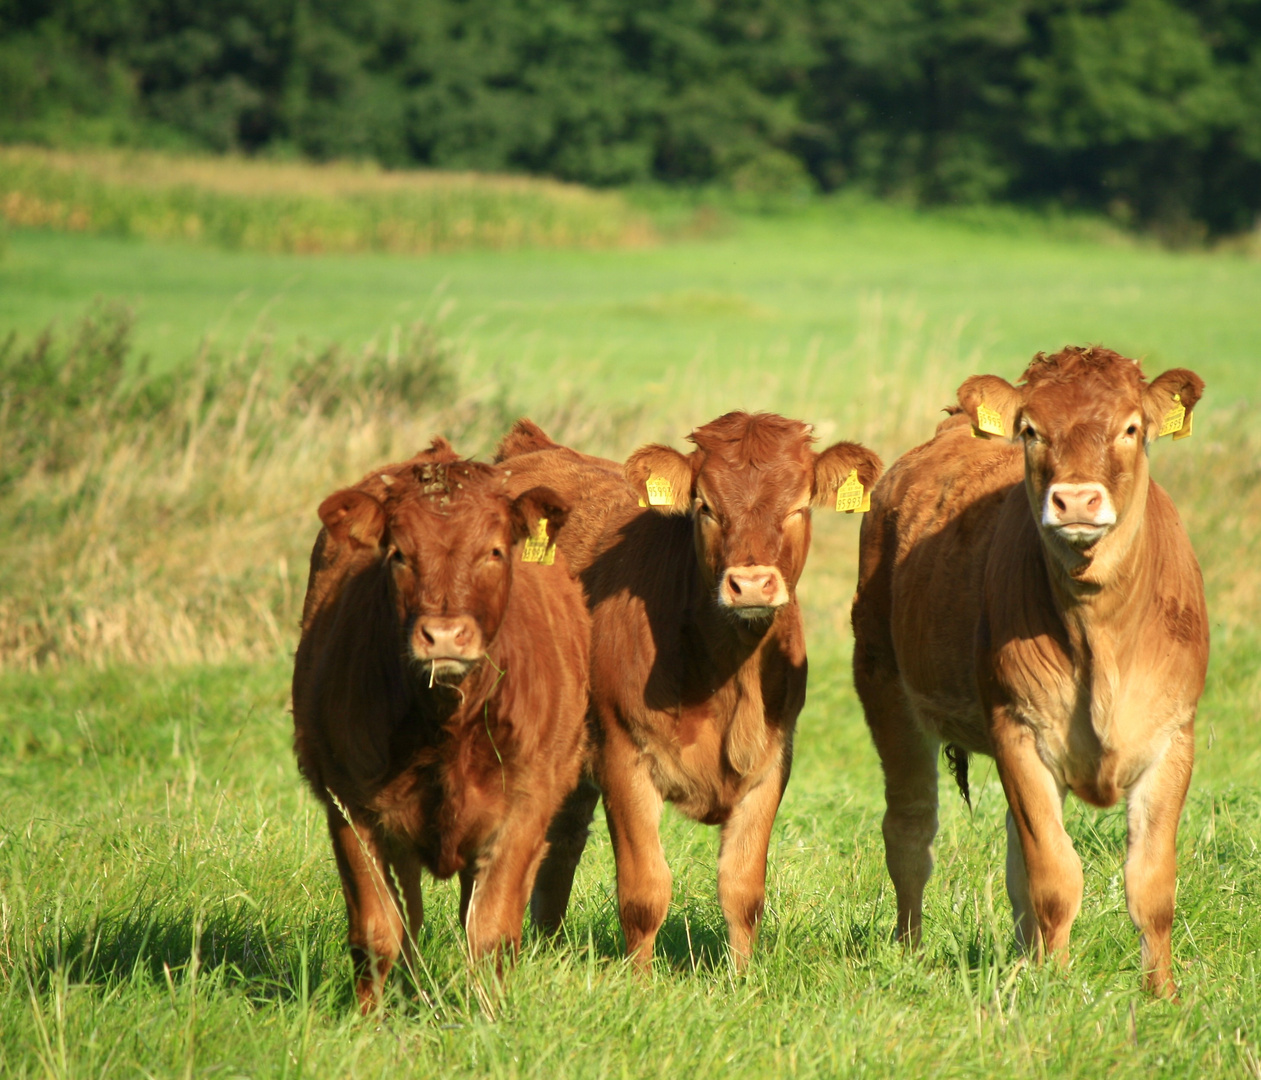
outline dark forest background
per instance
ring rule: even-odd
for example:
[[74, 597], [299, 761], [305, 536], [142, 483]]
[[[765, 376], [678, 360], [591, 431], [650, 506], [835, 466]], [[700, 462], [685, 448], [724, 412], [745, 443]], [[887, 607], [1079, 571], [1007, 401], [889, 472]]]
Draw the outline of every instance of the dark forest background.
[[1100, 210], [1125, 223], [1188, 236], [1251, 229], [1261, 208], [1261, 0], [739, 0], [721, 3], [641, 0], [0, 0], [0, 141], [62, 145], [129, 145], [377, 161], [381, 164], [539, 173], [595, 185], [714, 184], [758, 192], [801, 192], [857, 185], [876, 194], [934, 202], [1012, 201]]

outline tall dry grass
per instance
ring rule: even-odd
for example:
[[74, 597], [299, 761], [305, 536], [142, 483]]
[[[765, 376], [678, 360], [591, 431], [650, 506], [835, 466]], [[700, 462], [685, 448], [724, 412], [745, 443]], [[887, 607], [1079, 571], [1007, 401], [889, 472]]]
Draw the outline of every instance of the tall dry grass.
[[[94, 308], [71, 333], [0, 343], [0, 534], [7, 555], [0, 565], [0, 667], [25, 669], [79, 663], [187, 663], [275, 657], [292, 651], [320, 498], [382, 462], [406, 458], [440, 432], [467, 454], [487, 454], [515, 415], [527, 412], [555, 437], [584, 450], [621, 459], [643, 441], [681, 442], [691, 428], [735, 406], [768, 408], [813, 421], [821, 442], [859, 438], [889, 460], [929, 436], [963, 374], [989, 368], [981, 356], [960, 350], [958, 327], [930, 328], [912, 307], [890, 308], [874, 296], [865, 303], [856, 339], [839, 348], [816, 340], [802, 354], [754, 358], [718, 386], [677, 371], [658, 405], [615, 405], [579, 395], [521, 402], [495, 381], [462, 382], [463, 358], [429, 324], [394, 328], [357, 352], [331, 346], [279, 355], [262, 332], [226, 355], [209, 339], [180, 372], [150, 378], [131, 359], [130, 314], [123, 308]], [[1190, 441], [1153, 447], [1153, 474], [1175, 496], [1201, 556], [1218, 643], [1254, 634], [1261, 584], [1261, 437], [1242, 415], [1211, 408], [1211, 389]], [[821, 513], [801, 594], [812, 636], [845, 638], [857, 547], [857, 518]]]
[[377, 251], [412, 254], [478, 248], [639, 246], [655, 241], [652, 222], [629, 207], [621, 196], [545, 179], [417, 170], [388, 172], [371, 165], [278, 163], [233, 157], [193, 158], [138, 151], [56, 151], [30, 147], [0, 147], [0, 220], [14, 226], [208, 243], [232, 249], [301, 253]]

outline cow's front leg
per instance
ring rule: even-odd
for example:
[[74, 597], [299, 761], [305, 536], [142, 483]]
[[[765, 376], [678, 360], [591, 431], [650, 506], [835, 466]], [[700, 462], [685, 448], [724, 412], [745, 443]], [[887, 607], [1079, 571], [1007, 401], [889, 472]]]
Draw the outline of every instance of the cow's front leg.
[[[405, 946], [408, 928], [414, 934], [422, 917], [418, 863], [401, 858], [395, 865], [393, 875], [382, 841], [370, 824], [356, 820], [348, 821], [336, 807], [328, 809], [328, 822], [348, 913], [348, 934], [356, 976], [356, 992], [361, 1011], [366, 1014], [379, 1004], [384, 980], [400, 951]], [[398, 877], [408, 909], [407, 927], [392, 877]]]
[[618, 723], [605, 724], [606, 735], [600, 763], [600, 779], [608, 825], [615, 856], [619, 912], [627, 953], [640, 970], [646, 970], [651, 963], [656, 936], [665, 919], [671, 895], [672, 880], [660, 841], [659, 830], [663, 801], [653, 782], [646, 762]]
[[494, 952], [501, 960], [504, 954], [515, 955], [520, 944], [524, 914], [546, 846], [546, 834], [550, 815], [535, 802], [522, 799], [514, 807], [512, 814], [501, 824], [490, 850], [479, 857], [475, 873], [461, 873], [462, 916], [466, 930], [470, 956], [475, 960]]
[[1174, 996], [1175, 990], [1171, 968], [1171, 935], [1176, 889], [1176, 834], [1191, 775], [1194, 753], [1193, 721], [1177, 731], [1162, 757], [1150, 766], [1127, 795], [1128, 850], [1125, 868], [1125, 882], [1128, 911], [1141, 936], [1141, 956], [1146, 989], [1159, 996]]
[[[1071, 927], [1081, 906], [1083, 883], [1081, 864], [1063, 824], [1063, 790], [1037, 753], [1033, 732], [1026, 726], [1009, 719], [1002, 710], [993, 727], [996, 761], [1009, 806], [1008, 890], [1020, 941], [1039, 961], [1047, 954], [1066, 960]], [[1018, 841], [1019, 853], [1012, 850], [1012, 839]]]
[[718, 863], [718, 896], [728, 928], [732, 958], [737, 971], [742, 970], [749, 961], [763, 913], [768, 850], [773, 824], [787, 778], [778, 774], [765, 779], [745, 794], [722, 827]]
[[535, 924], [547, 934], [558, 933], [567, 909], [576, 870], [588, 839], [589, 829], [600, 794], [598, 786], [584, 778], [567, 798], [550, 825], [548, 832], [548, 849], [538, 873], [531, 901], [531, 912]]

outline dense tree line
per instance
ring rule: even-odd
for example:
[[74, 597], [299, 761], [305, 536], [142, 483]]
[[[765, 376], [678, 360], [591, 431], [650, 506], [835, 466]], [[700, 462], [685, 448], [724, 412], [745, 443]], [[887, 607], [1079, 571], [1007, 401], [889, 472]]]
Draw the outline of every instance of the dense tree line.
[[1261, 206], [1261, 0], [480, 0], [0, 0], [0, 140], [91, 141], [374, 159], [386, 164], [539, 172], [594, 184], [639, 182], [723, 183], [759, 191], [858, 184], [927, 201], [1013, 199], [1103, 208], [1120, 217], [1176, 230], [1202, 223], [1217, 233], [1251, 227]]

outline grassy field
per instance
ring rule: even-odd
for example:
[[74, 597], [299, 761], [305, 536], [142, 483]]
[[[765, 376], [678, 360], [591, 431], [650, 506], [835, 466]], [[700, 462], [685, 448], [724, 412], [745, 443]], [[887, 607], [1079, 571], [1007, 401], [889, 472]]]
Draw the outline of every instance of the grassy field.
[[[286, 256], [15, 228], [0, 259], [0, 329], [17, 332], [0, 353], [0, 536], [8, 556], [0, 566], [0, 1076], [638, 1076], [642, 1075], [1261, 1076], [1261, 733], [1261, 434], [1255, 428], [1261, 263], [1230, 255], [1170, 254], [1068, 222], [916, 215], [894, 208], [836, 202], [773, 217], [728, 215], [720, 235], [627, 251], [466, 252], [414, 259], [385, 255]], [[484, 452], [519, 411], [583, 449], [622, 456], [649, 438], [678, 442], [691, 426], [735, 405], [776, 408], [815, 421], [823, 438], [859, 437], [890, 458], [928, 434], [962, 374], [987, 369], [1013, 378], [1033, 351], [1090, 339], [1148, 357], [1148, 372], [1183, 363], [1210, 381], [1192, 441], [1153, 448], [1153, 475], [1174, 494], [1202, 557], [1215, 649], [1198, 731], [1198, 763], [1180, 836], [1180, 889], [1173, 947], [1181, 1004], [1146, 1000], [1122, 890], [1124, 815], [1070, 804], [1069, 827], [1086, 867], [1086, 897], [1069, 970], [1029, 969], [1013, 952], [1003, 881], [1002, 794], [989, 764], [977, 762], [972, 816], [946, 786], [923, 953], [909, 957], [888, 941], [894, 912], [880, 845], [880, 775], [849, 680], [847, 623], [858, 528], [851, 517], [821, 514], [801, 593], [811, 637], [811, 680], [794, 773], [773, 837], [767, 923], [749, 976], [729, 973], [714, 886], [716, 832], [667, 813], [664, 836], [676, 890], [654, 976], [640, 981], [621, 964], [609, 843], [600, 822], [579, 873], [567, 939], [555, 948], [533, 940], [505, 986], [462, 962], [453, 887], [429, 883], [422, 965], [396, 988], [384, 1016], [361, 1021], [353, 1010], [342, 903], [319, 809], [299, 785], [289, 746], [288, 665], [319, 497], [443, 430], [464, 450]]]

